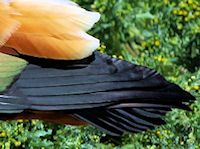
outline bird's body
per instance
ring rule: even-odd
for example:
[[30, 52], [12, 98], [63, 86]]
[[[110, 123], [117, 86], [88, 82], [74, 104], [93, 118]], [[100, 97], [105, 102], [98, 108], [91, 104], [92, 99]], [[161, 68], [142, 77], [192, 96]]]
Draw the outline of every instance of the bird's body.
[[[10, 3], [0, 3], [9, 9], [8, 18], [15, 22], [9, 24], [15, 27], [6, 27], [6, 23], [0, 28], [0, 39], [2, 47], [0, 51], [0, 74], [0, 119], [39, 119], [57, 123], [83, 125], [88, 123], [93, 125], [113, 136], [117, 136], [127, 132], [139, 132], [153, 128], [157, 125], [163, 124], [162, 116], [173, 108], [189, 109], [187, 104], [194, 100], [194, 97], [176, 85], [168, 82], [160, 75], [156, 71], [121, 60], [112, 58], [104, 54], [97, 52], [92, 52], [97, 48], [99, 41], [85, 33], [99, 18], [99, 14], [86, 11], [70, 1], [56, 1], [50, 0], [34, 1], [16, 0]], [[10, 34], [2, 35], [4, 29], [8, 29]], [[3, 12], [0, 17], [4, 17]], [[35, 11], [31, 10], [33, 6]]]
[[[99, 40], [98, 40], [84, 32], [87, 31], [98, 21], [100, 17], [99, 13], [87, 11], [81, 8], [77, 5], [69, 1], [61, 0], [34, 0], [29, 1], [25, 0], [15, 0], [8, 3], [4, 2], [5, 11], [9, 11], [1, 14], [3, 18], [0, 20], [8, 24], [3, 25], [2, 29], [7, 28], [10, 32], [7, 31], [7, 35], [9, 38], [4, 38], [9, 40], [4, 44], [4, 46], [16, 49], [19, 53], [33, 56], [37, 57], [68, 60], [81, 59], [90, 55], [99, 45]], [[18, 29], [14, 28], [18, 22]], [[10, 38], [9, 34], [12, 33], [12, 35]], [[7, 16], [4, 14], [7, 13]]]

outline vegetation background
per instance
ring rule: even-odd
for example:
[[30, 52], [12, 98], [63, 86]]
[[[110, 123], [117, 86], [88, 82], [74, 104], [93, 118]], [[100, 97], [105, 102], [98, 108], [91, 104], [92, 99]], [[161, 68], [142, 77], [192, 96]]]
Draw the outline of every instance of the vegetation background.
[[200, 57], [200, 0], [144, 0], [140, 1], [136, 0], [73, 0], [89, 10], [99, 11], [102, 15], [101, 20], [90, 33], [102, 40], [102, 44], [99, 50], [112, 56], [127, 60], [131, 62], [150, 67], [157, 70], [170, 81], [180, 85], [181, 87], [195, 95], [198, 100], [191, 106], [192, 110], [191, 112], [184, 111], [175, 109], [164, 118], [167, 124], [150, 131], [138, 134], [126, 134], [119, 140], [114, 140], [107, 138], [105, 134], [90, 126], [84, 127], [79, 127], [59, 125], [55, 125], [36, 120], [28, 121], [24, 121], [0, 122], [0, 146], [5, 149], [16, 148], [24, 148], [33, 149], [37, 148], [46, 149], [91, 149], [95, 148], [100, 149], [133, 149], [144, 148], [155, 149], [178, 148], [199, 149], [200, 147]]

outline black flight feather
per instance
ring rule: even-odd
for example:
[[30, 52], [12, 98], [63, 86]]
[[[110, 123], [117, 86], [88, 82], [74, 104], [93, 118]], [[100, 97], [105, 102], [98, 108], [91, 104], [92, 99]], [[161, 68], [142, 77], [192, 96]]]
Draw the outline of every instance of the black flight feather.
[[20, 57], [26, 60], [30, 63], [7, 91], [5, 94], [0, 95], [0, 113], [19, 113], [25, 110], [54, 111], [64, 111], [67, 113], [73, 114], [79, 118], [95, 126], [109, 134], [117, 137], [125, 132], [139, 132], [154, 128], [154, 127], [165, 123], [161, 117], [173, 108], [179, 108], [189, 110], [188, 104], [195, 100], [193, 96], [176, 85], [168, 82], [159, 74], [156, 71], [121, 60], [113, 58], [95, 51], [93, 55], [85, 59], [77, 61], [67, 61], [43, 59], [21, 55]]

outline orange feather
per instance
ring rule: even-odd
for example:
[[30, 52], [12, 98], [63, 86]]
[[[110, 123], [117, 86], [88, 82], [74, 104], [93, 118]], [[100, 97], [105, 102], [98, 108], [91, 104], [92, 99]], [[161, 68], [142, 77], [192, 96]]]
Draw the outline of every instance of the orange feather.
[[[50, 0], [14, 0], [9, 3], [10, 7], [15, 10], [20, 14], [17, 15], [10, 14], [11, 19], [20, 22], [20, 26], [18, 30], [12, 34], [12, 35], [4, 46], [16, 49], [19, 53], [32, 56], [44, 58], [58, 59], [69, 60], [81, 59], [89, 56], [99, 46], [99, 40], [85, 33], [87, 31], [99, 20], [100, 16], [97, 12], [90, 12], [83, 9], [74, 3], [66, 0], [56, 0], [58, 1]], [[0, 34], [2, 33], [0, 29]]]
[[18, 22], [10, 17], [11, 14], [14, 14], [14, 11], [10, 8], [8, 3], [5, 2], [0, 0], [0, 47], [5, 44], [5, 43], [9, 38], [14, 31], [16, 30], [19, 25], [19, 22]]

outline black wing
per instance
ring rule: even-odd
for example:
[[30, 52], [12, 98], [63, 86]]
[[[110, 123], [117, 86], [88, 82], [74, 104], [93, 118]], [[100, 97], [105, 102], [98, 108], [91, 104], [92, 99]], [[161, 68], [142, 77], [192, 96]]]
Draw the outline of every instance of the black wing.
[[[172, 108], [176, 108], [189, 109], [187, 103], [194, 100], [193, 96], [186, 92], [176, 85], [168, 82], [159, 74], [155, 71], [144, 67], [132, 64], [122, 60], [111, 58], [109, 56], [96, 52], [90, 57], [80, 61], [64, 61], [40, 59], [31, 57], [21, 56], [30, 63], [18, 79], [6, 93], [0, 99], [5, 104], [10, 104], [18, 110], [27, 110], [25, 109], [50, 111], [55, 110], [62, 110], [75, 115], [81, 119], [88, 122], [114, 136], [120, 135], [124, 132], [139, 132], [164, 123], [161, 117]], [[6, 96], [7, 100], [3, 100]]]

